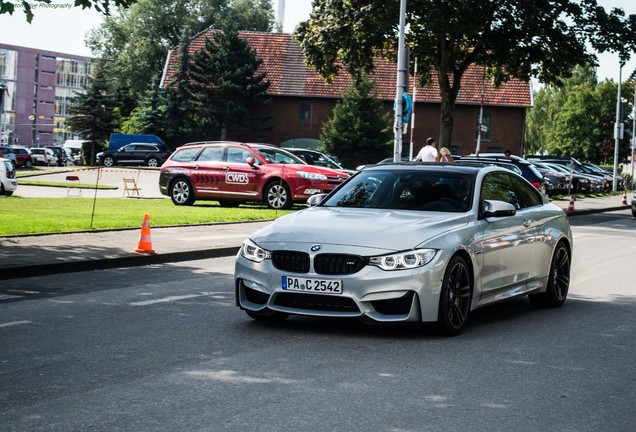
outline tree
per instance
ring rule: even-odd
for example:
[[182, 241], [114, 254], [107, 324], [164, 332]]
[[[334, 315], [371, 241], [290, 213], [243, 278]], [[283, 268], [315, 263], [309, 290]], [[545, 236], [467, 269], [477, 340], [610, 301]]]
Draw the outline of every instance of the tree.
[[205, 39], [205, 48], [194, 54], [189, 70], [190, 85], [189, 86], [190, 96], [194, 105], [194, 115], [199, 126], [201, 138], [217, 137], [224, 141], [233, 129], [242, 129], [257, 130], [265, 118], [254, 115], [254, 109], [269, 103], [272, 99], [266, 94], [271, 82], [266, 80], [266, 75], [257, 71], [262, 62], [244, 39], [240, 38], [237, 29], [213, 32], [213, 39]]
[[387, 157], [391, 152], [391, 144], [393, 135], [391, 130], [392, 120], [389, 113], [383, 112], [383, 102], [377, 98], [373, 90], [373, 84], [364, 76], [360, 79], [355, 81], [350, 88], [346, 90], [341, 99], [336, 105], [333, 111], [332, 116], [324, 125], [321, 134], [321, 150], [329, 154], [338, 155], [344, 166], [353, 167], [361, 164], [374, 163]]
[[123, 116], [128, 116], [155, 83], [153, 81], [157, 71], [162, 71], [169, 51], [180, 44], [184, 30], [190, 35], [196, 34], [210, 27], [219, 28], [229, 22], [236, 24], [242, 30], [270, 31], [272, 27], [273, 13], [270, 2], [262, 0], [140, 0], [129, 9], [120, 11], [118, 15], [106, 18], [99, 28], [92, 30], [87, 38], [87, 43], [93, 54], [101, 60], [106, 66], [109, 76], [118, 77], [112, 82], [114, 94], [120, 102]]
[[[119, 8], [117, 7], [127, 8], [138, 1], [136, 0], [75, 0], [73, 5], [77, 7], [80, 6], [84, 9], [94, 7], [97, 11], [102, 13], [105, 15], [110, 15], [111, 9], [112, 7]], [[11, 16], [16, 9], [16, 5], [25, 12], [27, 22], [31, 23], [33, 18], [33, 8], [42, 7], [41, 3], [50, 4], [52, 0], [34, 0], [30, 2], [25, 0], [21, 0], [20, 2], [0, 0], [0, 14], [9, 13]]]
[[84, 155], [85, 161], [95, 165], [97, 151], [108, 139], [120, 120], [118, 116], [116, 103], [108, 92], [107, 78], [104, 70], [98, 62], [95, 72], [85, 93], [79, 94], [73, 98], [69, 107], [70, 117], [66, 120], [72, 131], [77, 133], [84, 139], [91, 142], [90, 155]]
[[[463, 75], [471, 65], [485, 65], [490, 75], [498, 85], [511, 77], [527, 79], [533, 76], [545, 83], [561, 83], [563, 77], [567, 77], [575, 65], [595, 63], [596, 57], [590, 50], [619, 52], [621, 59], [628, 59], [636, 44], [636, 15], [626, 18], [622, 9], [613, 9], [609, 14], [593, 0], [576, 1], [570, 0], [538, 1], [534, 0], [409, 0], [406, 19], [408, 31], [406, 38], [410, 46], [411, 58], [417, 57], [421, 70], [421, 85], [431, 84], [433, 74], [437, 79], [441, 96], [440, 145], [448, 147], [452, 144], [453, 119], [455, 100], [460, 90]], [[354, 75], [372, 71], [374, 67], [374, 59], [381, 55], [395, 57], [396, 51], [399, 1], [385, 2], [374, 0], [315, 0], [309, 20], [298, 25], [295, 33], [309, 62], [327, 82], [344, 67]]]

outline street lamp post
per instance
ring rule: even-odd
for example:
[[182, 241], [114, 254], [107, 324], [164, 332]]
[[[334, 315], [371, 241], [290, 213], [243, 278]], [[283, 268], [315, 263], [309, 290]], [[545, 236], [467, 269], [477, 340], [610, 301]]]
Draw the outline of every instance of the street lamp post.
[[623, 63], [621, 63], [619, 69], [618, 90], [617, 95], [616, 116], [614, 128], [614, 137], [615, 141], [614, 156], [613, 172], [612, 191], [615, 192], [617, 191], [617, 184], [616, 179], [617, 175], [618, 157], [619, 145], [620, 141], [623, 137], [624, 125], [621, 121], [621, 115], [622, 111], [621, 106], [621, 79]]
[[406, 4], [406, 0], [400, 0], [399, 34], [398, 43], [397, 83], [395, 106], [394, 135], [394, 162], [401, 162], [402, 147], [403, 121], [402, 100], [406, 84], [405, 79], [408, 66], [406, 63], [405, 38], [405, 26]]

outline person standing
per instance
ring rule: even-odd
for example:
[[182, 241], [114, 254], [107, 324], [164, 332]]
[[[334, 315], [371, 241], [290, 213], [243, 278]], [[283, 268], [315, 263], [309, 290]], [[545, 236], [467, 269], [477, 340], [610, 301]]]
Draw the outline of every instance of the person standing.
[[450, 163], [454, 162], [454, 158], [452, 157], [450, 152], [448, 148], [444, 147], [442, 147], [439, 152], [440, 156], [439, 158], [439, 162], [445, 162]]
[[417, 155], [414, 160], [416, 161], [431, 162], [435, 162], [439, 161], [439, 155], [437, 150], [435, 147], [435, 141], [431, 136], [427, 140], [427, 144], [421, 149]]

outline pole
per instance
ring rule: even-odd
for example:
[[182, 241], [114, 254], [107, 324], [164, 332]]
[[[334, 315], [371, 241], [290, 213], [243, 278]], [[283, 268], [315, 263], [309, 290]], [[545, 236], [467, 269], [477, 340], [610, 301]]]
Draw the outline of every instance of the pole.
[[622, 71], [623, 63], [621, 63], [619, 70], [618, 89], [617, 96], [616, 115], [614, 131], [615, 146], [614, 151], [613, 175], [612, 190], [615, 193], [617, 190], [617, 184], [616, 180], [617, 174], [618, 157], [619, 143], [622, 136], [623, 129], [622, 131], [623, 124], [621, 121], [621, 87]]
[[[632, 169], [632, 173], [629, 177], [629, 181], [631, 184], [630, 188], [633, 193], [634, 191], [634, 146], [636, 143], [636, 83], [634, 83], [634, 104], [632, 107], [632, 146], [631, 144], [632, 152], [632, 157], [631, 161]], [[627, 185], [625, 185], [625, 189], [627, 189]], [[634, 75], [632, 72], [632, 76]]]
[[414, 138], [415, 118], [416, 91], [417, 83], [417, 76], [418, 62], [416, 57], [414, 61], [413, 91], [412, 89], [413, 97], [413, 103], [411, 113], [411, 122], [410, 139], [409, 160], [413, 159]]
[[483, 114], [483, 110], [485, 90], [486, 70], [484, 66], [484, 77], [482, 83], [481, 97], [480, 110], [478, 124], [477, 139], [476, 148], [475, 152], [476, 156], [479, 156], [480, 150], [480, 145], [482, 132]]
[[394, 135], [394, 162], [400, 162], [402, 150], [402, 99], [404, 91], [406, 67], [405, 56], [405, 26], [406, 4], [406, 0], [400, 0], [399, 34], [398, 43], [397, 78], [395, 106]]

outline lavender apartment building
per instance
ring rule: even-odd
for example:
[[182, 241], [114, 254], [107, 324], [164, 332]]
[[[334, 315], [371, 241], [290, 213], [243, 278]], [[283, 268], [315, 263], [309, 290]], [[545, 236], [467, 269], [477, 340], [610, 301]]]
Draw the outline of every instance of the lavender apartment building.
[[66, 139], [77, 139], [65, 126], [69, 98], [73, 97], [75, 93], [84, 91], [90, 72], [90, 66], [88, 57], [4, 44], [0, 43], [0, 128], [0, 142], [5, 145], [13, 144], [29, 147], [39, 147], [62, 144]]

